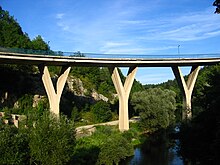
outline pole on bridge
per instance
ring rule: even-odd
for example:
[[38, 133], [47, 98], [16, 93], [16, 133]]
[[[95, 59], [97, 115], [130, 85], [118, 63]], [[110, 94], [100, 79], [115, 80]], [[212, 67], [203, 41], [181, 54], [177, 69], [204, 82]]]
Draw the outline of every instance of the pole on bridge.
[[50, 110], [53, 113], [58, 116], [59, 116], [60, 108], [59, 109], [60, 104], [60, 100], [64, 86], [66, 82], [68, 75], [70, 71], [71, 67], [66, 67], [68, 66], [62, 67], [60, 74], [56, 83], [56, 87], [55, 88], [52, 82], [50, 74], [47, 66], [39, 66], [39, 70], [40, 70], [42, 76], [42, 80], [47, 94], [49, 100]]
[[200, 68], [200, 66], [192, 66], [190, 73], [188, 77], [187, 84], [182, 74], [180, 67], [176, 66], [173, 66], [172, 69], [175, 76], [178, 84], [180, 88], [183, 95], [183, 104], [182, 119], [185, 120], [190, 120], [192, 118], [191, 103], [192, 94], [195, 84]]
[[112, 80], [119, 98], [119, 129], [120, 131], [124, 131], [129, 130], [129, 122], [128, 105], [128, 101], [130, 92], [134, 81], [135, 75], [137, 71], [137, 67], [129, 67], [129, 69], [124, 85], [122, 83], [117, 67], [111, 67], [113, 68], [109, 68], [109, 70], [111, 74]]

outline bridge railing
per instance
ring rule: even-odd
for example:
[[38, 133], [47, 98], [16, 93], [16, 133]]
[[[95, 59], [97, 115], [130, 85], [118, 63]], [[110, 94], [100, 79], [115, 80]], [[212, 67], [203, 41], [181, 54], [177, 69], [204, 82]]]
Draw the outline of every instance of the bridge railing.
[[204, 54], [171, 54], [155, 55], [149, 55], [133, 54], [102, 54], [88, 53], [84, 53], [86, 57], [97, 58], [122, 58], [141, 59], [160, 59], [173, 58], [177, 59], [188, 58], [220, 58], [220, 53]]
[[44, 55], [61, 56], [76, 57], [80, 57], [85, 58], [83, 57], [90, 58], [119, 58], [142, 59], [160, 59], [165, 58], [163, 59], [170, 58], [176, 58], [174, 59], [181, 58], [220, 58], [220, 53], [194, 54], [169, 54], [157, 55], [131, 54], [110, 54], [92, 53], [82, 53], [78, 51], [79, 52], [65, 52], [61, 51], [43, 50], [26, 49], [20, 48], [8, 48], [0, 47], [0, 52], [18, 53], [23, 54], [27, 54]]

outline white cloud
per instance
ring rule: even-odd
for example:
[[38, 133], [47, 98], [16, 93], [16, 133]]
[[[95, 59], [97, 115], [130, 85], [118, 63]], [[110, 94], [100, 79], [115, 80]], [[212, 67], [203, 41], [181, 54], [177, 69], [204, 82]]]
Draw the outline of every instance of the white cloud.
[[63, 13], [58, 13], [58, 15], [57, 13], [55, 17], [58, 19], [62, 19], [63, 18], [65, 14]]
[[168, 18], [159, 18], [155, 20], [152, 20], [152, 27], [156, 28], [152, 29], [147, 28], [145, 32], [148, 34], [147, 37], [143, 35], [143, 36], [139, 37], [144, 40], [163, 40], [184, 41], [189, 41], [200, 40], [218, 36], [220, 35], [219, 30], [220, 32], [220, 24], [217, 23], [220, 22], [220, 18], [218, 15], [214, 15], [210, 10], [207, 12], [203, 12], [205, 11], [194, 13], [187, 13], [183, 15], [170, 17]]
[[57, 24], [60, 28], [61, 27], [62, 30], [64, 31], [68, 31], [70, 29], [69, 25], [66, 24], [62, 22], [58, 22]]
[[[126, 4], [124, 1], [120, 1], [114, 6], [104, 6], [103, 11], [99, 11], [101, 14], [94, 15], [94, 13], [85, 16], [83, 13], [58, 13], [56, 16], [58, 27], [64, 32], [63, 35], [64, 40], [74, 40], [74, 46], [78, 50], [86, 52], [111, 53], [147, 54], [157, 54], [162, 51], [176, 49], [179, 42], [197, 41], [210, 38], [215, 37], [220, 35], [220, 17], [213, 14], [212, 10], [179, 14], [164, 17], [161, 15], [157, 15], [149, 16], [145, 19], [145, 14], [143, 8], [139, 11], [137, 6], [132, 7], [131, 11], [131, 6], [127, 8], [122, 7]], [[93, 12], [92, 9], [87, 12], [89, 13]]]

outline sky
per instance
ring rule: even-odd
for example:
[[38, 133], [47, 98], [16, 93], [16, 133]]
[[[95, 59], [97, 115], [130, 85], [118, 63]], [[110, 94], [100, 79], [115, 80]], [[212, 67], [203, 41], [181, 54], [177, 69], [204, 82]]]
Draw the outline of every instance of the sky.
[[[212, 6], [213, 0], [123, 0], [45, 0], [29, 1], [31, 0], [1, 0], [0, 5], [3, 9], [8, 11], [18, 22], [24, 32], [28, 33], [29, 37], [32, 39], [39, 35], [47, 42], [52, 50], [59, 50], [65, 52], [74, 52], [78, 51], [87, 53], [122, 54], [128, 54], [161, 55], [167, 54], [172, 55], [178, 54], [215, 53], [220, 53], [219, 39], [220, 35], [220, 15], [214, 14], [215, 8]], [[139, 68], [135, 78], [143, 84], [157, 84], [174, 78], [171, 68]], [[187, 74], [190, 68], [185, 66], [182, 70], [183, 74]], [[126, 73], [126, 69], [123, 69], [123, 73]]]

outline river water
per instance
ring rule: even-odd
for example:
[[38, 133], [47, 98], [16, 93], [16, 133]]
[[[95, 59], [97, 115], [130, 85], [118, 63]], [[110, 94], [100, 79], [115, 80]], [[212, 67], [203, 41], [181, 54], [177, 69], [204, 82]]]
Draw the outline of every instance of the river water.
[[[183, 161], [177, 152], [178, 150], [178, 144], [179, 140], [173, 140], [169, 139], [166, 135], [165, 141], [163, 137], [163, 140], [160, 139], [159, 142], [151, 144], [144, 144], [141, 146], [136, 148], [135, 151], [134, 156], [131, 157], [120, 163], [120, 165], [184, 165]], [[172, 145], [170, 142], [172, 141]]]
[[134, 156], [129, 158], [124, 162], [121, 164], [126, 165], [184, 165], [183, 161], [177, 153], [177, 149], [175, 147], [169, 148], [160, 147], [156, 149], [151, 149], [155, 151], [154, 152], [146, 153], [139, 147], [135, 149], [135, 151]]

